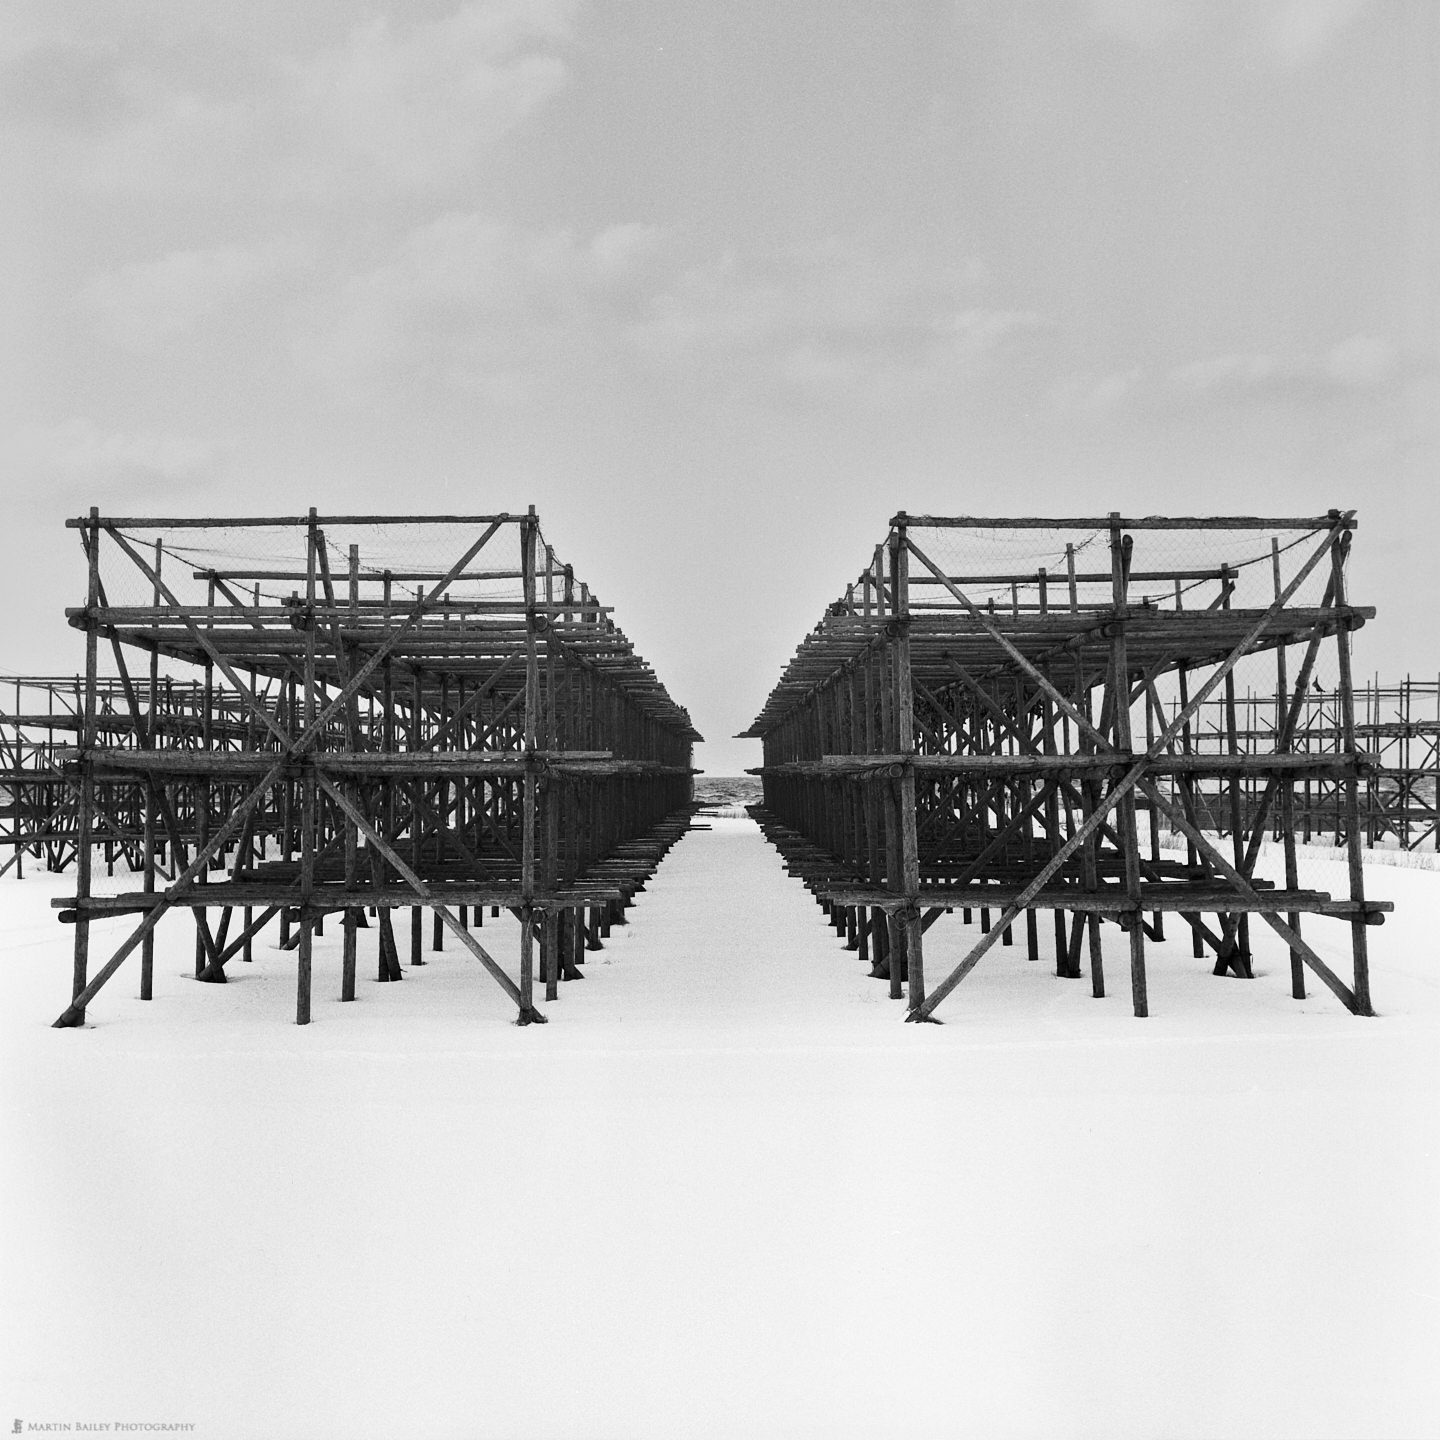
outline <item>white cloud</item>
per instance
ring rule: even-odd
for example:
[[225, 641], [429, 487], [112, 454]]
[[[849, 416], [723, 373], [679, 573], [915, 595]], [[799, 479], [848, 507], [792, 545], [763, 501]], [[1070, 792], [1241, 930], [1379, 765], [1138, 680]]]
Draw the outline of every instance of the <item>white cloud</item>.
[[1078, 0], [1092, 24], [1147, 50], [1187, 42], [1202, 28], [1223, 30], [1285, 69], [1295, 69], [1311, 62], [1332, 46], [1369, 5], [1370, 0]]
[[451, 213], [411, 231], [385, 262], [346, 279], [328, 301], [328, 315], [317, 336], [301, 341], [302, 359], [325, 377], [343, 383], [396, 372], [443, 383], [505, 389], [540, 370], [574, 363], [613, 336], [643, 302], [645, 271], [664, 243], [661, 230], [636, 223], [609, 227], [584, 240], [570, 230], [532, 231], [503, 225], [480, 213]]
[[88, 417], [75, 417], [54, 426], [28, 426], [15, 437], [18, 464], [34, 479], [97, 497], [116, 493], [189, 488], [211, 479], [220, 467], [220, 456], [213, 446], [186, 437], [145, 429], [126, 432], [105, 430]]
[[1101, 421], [1115, 415], [1158, 409], [1162, 413], [1256, 401], [1315, 403], [1346, 396], [1382, 395], [1403, 387], [1405, 366], [1395, 345], [1381, 337], [1358, 334], [1312, 353], [1234, 352], [1191, 361], [1152, 375], [1137, 367], [1103, 376], [1077, 375], [1062, 378], [1051, 387], [1050, 398], [1059, 411], [1090, 421]]
[[1169, 378], [1179, 388], [1197, 391], [1209, 391], [1225, 388], [1242, 388], [1267, 384], [1294, 373], [1294, 366], [1287, 366], [1271, 354], [1228, 354], [1188, 363], [1172, 369]]
[[829, 238], [821, 244], [744, 257], [731, 254], [683, 272], [655, 296], [646, 317], [630, 334], [641, 351], [662, 362], [731, 367], [736, 375], [772, 381], [818, 397], [842, 397], [887, 404], [922, 393], [935, 393], [1000, 349], [1009, 338], [1040, 326], [1040, 317], [1028, 310], [988, 307], [975, 303], [988, 277], [980, 261], [938, 264], [922, 253], [868, 237]]
[[1149, 47], [1168, 41], [1184, 29], [1192, 13], [1185, 0], [1081, 0], [1082, 7], [1096, 25], [1139, 45]]
[[383, 17], [359, 23], [340, 41], [309, 55], [261, 62], [236, 93], [221, 94], [189, 73], [174, 75], [132, 59], [115, 80], [128, 97], [130, 116], [91, 141], [81, 166], [101, 189], [174, 192], [299, 206], [439, 189], [472, 175], [487, 151], [557, 92], [569, 74], [560, 50], [568, 41], [571, 0], [472, 0], [444, 18], [400, 27]]
[[1041, 325], [1034, 312], [976, 303], [988, 277], [978, 263], [935, 264], [918, 252], [865, 236], [764, 254], [730, 254], [683, 267], [676, 256], [685, 238], [641, 224], [618, 224], [586, 237], [568, 229], [543, 231], [504, 226], [478, 213], [456, 213], [414, 229], [382, 263], [345, 281], [327, 303], [329, 318], [300, 348], [309, 366], [339, 384], [399, 375], [511, 397], [544, 379], [586, 371], [605, 383], [618, 367], [649, 382], [701, 378], [721, 392], [734, 389], [888, 404], [918, 395], [937, 393], [997, 355], [1012, 338]]
[[82, 307], [98, 314], [111, 337], [134, 351], [146, 351], [185, 332], [194, 325], [253, 292], [270, 278], [307, 262], [309, 249], [297, 241], [277, 240], [250, 247], [230, 246], [174, 251], [154, 261], [132, 263], [98, 275], [84, 286], [77, 299]]
[[1124, 406], [1143, 384], [1144, 372], [1138, 367], [1096, 378], [1092, 376], [1066, 378], [1052, 388], [1051, 396], [1058, 409], [1094, 421], [1102, 420]]
[[1285, 68], [1297, 68], [1311, 61], [1331, 46], [1368, 6], [1370, 0], [1283, 0], [1260, 8], [1256, 17], [1264, 39], [1275, 57]]
[[1375, 388], [1384, 384], [1396, 373], [1399, 357], [1396, 348], [1389, 340], [1369, 335], [1356, 335], [1331, 347], [1324, 357], [1324, 372], [1338, 384], [1357, 389]]
[[477, 152], [506, 134], [565, 84], [565, 62], [542, 46], [556, 46], [569, 38], [563, 7], [555, 3], [488, 2], [467, 4], [447, 18], [397, 33], [383, 16], [357, 27], [343, 44], [307, 62], [288, 66], [292, 101], [300, 118], [313, 127], [317, 161], [359, 165], [402, 187], [429, 187], [446, 182], [473, 166]]
[[1380, 337], [1357, 334], [1314, 354], [1280, 356], [1262, 353], [1229, 354], [1197, 361], [1172, 369], [1168, 378], [1177, 388], [1198, 392], [1227, 391], [1237, 393], [1288, 390], [1375, 390], [1387, 384], [1397, 372], [1399, 357], [1394, 345]]

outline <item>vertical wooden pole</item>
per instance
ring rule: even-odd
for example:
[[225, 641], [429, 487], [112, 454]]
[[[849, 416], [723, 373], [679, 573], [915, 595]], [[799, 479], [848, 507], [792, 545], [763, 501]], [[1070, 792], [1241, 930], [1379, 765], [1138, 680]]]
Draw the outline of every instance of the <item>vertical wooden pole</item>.
[[[1248, 939], [1248, 915], [1225, 916], [1224, 937], [1227, 945], [1216, 961], [1215, 973], [1219, 975], [1228, 970], [1247, 979], [1252, 973]], [[1233, 865], [1243, 872], [1246, 852], [1245, 821], [1242, 802], [1242, 782], [1239, 774], [1231, 773], [1228, 790]], [[1225, 677], [1223, 689], [1223, 707], [1227, 753], [1233, 758], [1240, 754], [1236, 705], [1235, 679], [1233, 669]], [[1230, 610], [1234, 586], [1230, 565], [1221, 564], [1221, 610]]]
[[[313, 767], [307, 761], [303, 782], [300, 890], [300, 931], [298, 948], [296, 1024], [305, 1025], [311, 1021], [311, 1002], [313, 919], [310, 910], [314, 881], [317, 819], [317, 787]], [[304, 667], [304, 731], [308, 732], [316, 719], [316, 645], [314, 617], [317, 533], [316, 510], [311, 506], [307, 531], [307, 622]]]
[[[905, 968], [907, 976], [907, 1010], [913, 1014], [924, 1001], [923, 935], [919, 904], [920, 879], [916, 819], [916, 785], [913, 767], [905, 762], [897, 789], [898, 815], [902, 887], [907, 901], [903, 915]], [[898, 754], [910, 758], [915, 752], [914, 695], [911, 667], [908, 600], [909, 558], [906, 527], [903, 522], [896, 526], [892, 548], [892, 588], [898, 634], [894, 644], [894, 678]]]
[[[1116, 747], [1127, 753], [1132, 749], [1128, 657], [1125, 631], [1128, 613], [1129, 536], [1121, 536], [1118, 513], [1112, 513], [1110, 530], [1113, 598], [1117, 623], [1112, 641], [1112, 718]], [[1129, 919], [1132, 1000], [1135, 1016], [1142, 1018], [1148, 1015], [1147, 978], [1145, 968], [1145, 934], [1141, 909], [1141, 874], [1134, 787], [1130, 788], [1117, 808], [1118, 830], [1124, 849], [1124, 864], [1127, 899], [1131, 904]]]
[[[85, 678], [80, 763], [81, 771], [77, 810], [76, 875], [77, 904], [73, 955], [72, 1002], [87, 986], [90, 914], [86, 904], [91, 895], [91, 854], [94, 800], [93, 755], [97, 733], [96, 692], [97, 687], [99, 578], [99, 507], [91, 507], [88, 525], [81, 532], [87, 541], [88, 577], [85, 658]], [[75, 1011], [73, 1025], [84, 1025], [84, 1008]]]
[[[1279, 780], [1279, 809], [1284, 855], [1285, 888], [1292, 891], [1298, 888], [1298, 869], [1294, 828], [1294, 780], [1283, 775]], [[1286, 714], [1290, 702], [1286, 645], [1281, 643], [1276, 645], [1276, 716], [1275, 723], [1280, 753], [1287, 753], [1293, 748], [1286, 731]], [[1298, 999], [1306, 998], [1303, 960], [1300, 952], [1292, 947], [1290, 951], [1290, 964], [1292, 997]], [[1272, 568], [1276, 599], [1282, 594], [1283, 586], [1278, 538], [1272, 538]], [[1287, 921], [1292, 931], [1299, 935], [1301, 920], [1299, 913], [1289, 912]]]
[[[1359, 779], [1353, 768], [1345, 781], [1344, 803], [1347, 833], [1347, 852], [1351, 900], [1363, 905], [1365, 897], [1362, 839], [1359, 816]], [[1345, 751], [1354, 756], [1356, 743], [1349, 620], [1341, 614], [1336, 633], [1342, 738]], [[1355, 1013], [1365, 1016], [1373, 1015], [1368, 974], [1368, 936], [1363, 910], [1351, 915]], [[1345, 566], [1350, 546], [1351, 531], [1345, 530], [1332, 541], [1332, 571], [1334, 578], [1334, 600], [1337, 610], [1343, 611], [1348, 604], [1345, 580]]]
[[537, 726], [539, 702], [539, 662], [535, 621], [537, 520], [533, 505], [521, 525], [521, 566], [526, 619], [526, 661], [524, 739], [526, 766], [523, 789], [521, 879], [522, 898], [519, 1023], [526, 1024], [537, 1018], [533, 1003], [534, 919], [534, 900], [536, 891], [537, 829]]
[[[1080, 978], [1080, 945], [1082, 937], [1088, 933], [1093, 998], [1103, 998], [1105, 993], [1102, 943], [1099, 916], [1094, 912], [1075, 911], [1067, 959], [1069, 978]], [[1083, 883], [1088, 892], [1098, 888], [1098, 833], [1094, 833], [1084, 843], [1081, 850]], [[1088, 719], [1093, 719], [1091, 693], [1079, 654], [1075, 659], [1076, 685], [1076, 703]], [[1084, 803], [1081, 820], [1101, 803], [1098, 783], [1088, 778], [1081, 783]], [[1087, 731], [1077, 732], [1076, 738], [1081, 754], [1093, 753], [1094, 745]], [[1066, 554], [1071, 568], [1072, 603], [1074, 595], [1073, 550]]]
[[[157, 791], [155, 776], [149, 773], [146, 777], [143, 849], [143, 892], [153, 896], [156, 888], [156, 823]], [[152, 646], [150, 653], [147, 726], [143, 742], [147, 750], [156, 746], [157, 710], [159, 702], [158, 646]], [[147, 1001], [153, 998], [154, 928], [143, 937], [141, 951], [140, 998]], [[161, 603], [159, 584], [163, 555], [162, 546], [158, 536], [154, 543], [153, 567], [156, 578], [152, 586], [152, 604], [158, 608]]]

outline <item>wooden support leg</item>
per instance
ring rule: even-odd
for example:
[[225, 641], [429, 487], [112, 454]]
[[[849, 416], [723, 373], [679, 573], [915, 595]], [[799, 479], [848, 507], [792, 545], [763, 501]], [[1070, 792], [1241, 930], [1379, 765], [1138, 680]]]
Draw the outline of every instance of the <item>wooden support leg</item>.
[[423, 965], [423, 907], [413, 906], [411, 910], [411, 956], [410, 963], [412, 967]]
[[342, 922], [342, 976], [341, 1001], [346, 1002], [355, 1000], [357, 948], [357, 923], [355, 911], [352, 907], [345, 910]]
[[443, 923], [438, 915], [434, 916], [432, 943], [432, 951], [437, 952], [443, 950], [443, 938], [444, 928]]
[[562, 913], [563, 918], [558, 939], [561, 961], [561, 978], [567, 981], [585, 978], [579, 966], [579, 961], [583, 953], [583, 938], [580, 927], [580, 912], [576, 909], [568, 907]]
[[198, 908], [193, 911], [196, 925], [196, 978], [206, 983], [228, 983], [223, 968], [210, 964], [212, 952], [218, 954], [219, 948], [212, 939], [206, 909]]
[[1037, 912], [1033, 909], [1027, 909], [1026, 917], [1027, 960], [1036, 962], [1039, 958], [1038, 923]]
[[887, 913], [887, 925], [889, 942], [889, 998], [902, 999], [903, 995], [905, 945], [904, 928], [898, 913], [892, 911]]
[[1141, 913], [1135, 912], [1131, 919], [1129, 931], [1132, 1001], [1135, 1017], [1142, 1018], [1148, 1017], [1148, 993], [1145, 963], [1145, 934]]
[[558, 998], [559, 956], [559, 929], [557, 912], [544, 912], [541, 934], [541, 966], [545, 997], [548, 1002]]
[[1089, 949], [1092, 979], [1092, 995], [1096, 998], [1103, 998], [1105, 993], [1104, 986], [1103, 961], [1101, 934], [1101, 922], [1098, 914], [1090, 913], [1088, 919]]
[[311, 1019], [312, 945], [312, 929], [309, 917], [302, 913], [298, 946], [296, 1024], [307, 1025]]
[[[78, 910], [75, 926], [72, 981], [72, 1002], [87, 988], [89, 928], [88, 911]], [[72, 1005], [65, 1022], [67, 1026], [83, 1026], [85, 1022], [85, 1008]], [[82, 897], [88, 896], [88, 873], [78, 888]]]
[[923, 929], [921, 916], [917, 910], [911, 909], [906, 915], [903, 926], [906, 945], [905, 979], [907, 986], [907, 1008], [912, 1014], [918, 1011], [924, 1000]]
[[389, 907], [379, 907], [377, 911], [378, 945], [382, 970], [386, 979], [396, 981], [403, 979], [403, 973], [400, 965]]
[[1060, 978], [1080, 978], [1081, 974], [1080, 954], [1082, 940], [1085, 933], [1086, 923], [1085, 913], [1076, 911], [1072, 913], [1070, 932], [1065, 948], [1063, 967], [1056, 970]]
[[877, 908], [872, 908], [871, 913], [872, 920], [871, 929], [873, 944], [873, 953], [871, 974], [873, 978], [889, 978], [890, 934], [885, 912]]
[[243, 962], [249, 963], [253, 962], [252, 934], [253, 918], [253, 907], [247, 905], [243, 910], [244, 932], [245, 936], [241, 956]]
[[534, 955], [535, 921], [534, 912], [527, 906], [521, 910], [521, 928], [519, 1002], [518, 1023], [523, 1026], [543, 1019], [534, 1008]]

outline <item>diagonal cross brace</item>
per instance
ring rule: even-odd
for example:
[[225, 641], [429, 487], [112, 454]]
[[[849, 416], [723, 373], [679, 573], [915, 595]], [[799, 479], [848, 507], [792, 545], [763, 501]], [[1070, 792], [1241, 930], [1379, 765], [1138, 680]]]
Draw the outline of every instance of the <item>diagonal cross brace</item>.
[[999, 920], [966, 957], [918, 1006], [907, 1014], [906, 1020], [928, 1020], [934, 1010], [965, 977], [1051, 878], [1101, 824], [1109, 813], [1136, 784], [1147, 762], [1142, 759], [1133, 765], [1115, 785], [1100, 806], [1090, 814], [1069, 839], [1051, 858], [1020, 895], [1008, 905]]
[[[437, 903], [430, 888], [374, 829], [360, 810], [327, 776], [321, 774], [316, 777], [320, 785], [347, 815], [366, 838], [396, 870], [415, 893], [428, 902], [445, 925], [476, 957], [512, 1000], [521, 1005], [520, 990], [503, 969], [459, 922], [446, 906]], [[532, 1009], [527, 1016], [522, 1009], [521, 1022], [545, 1022], [546, 1017]]]
[[176, 881], [157, 897], [155, 905], [107, 963], [74, 998], [69, 1006], [54, 1023], [54, 1028], [65, 1028], [79, 1025], [86, 1006], [166, 912], [193, 887], [194, 881], [212, 857], [245, 822], [255, 807], [282, 772], [286, 761], [282, 757], [267, 773], [204, 848], [199, 851]]
[[[997, 924], [906, 1019], [928, 1020], [937, 1006], [960, 983], [1048, 881], [1140, 779], [1150, 762], [1161, 754], [1212, 691], [1223, 681], [1343, 532], [1342, 516], [1295, 577], [1166, 729], [1128, 769], [1107, 796], [1007, 909]], [[907, 538], [909, 548], [1033, 680], [1108, 752], [1115, 749], [1062, 695], [941, 571]], [[1283, 925], [1276, 917], [1266, 916], [1268, 923]], [[1312, 964], [1324, 965], [1315, 955]]]
[[[1182, 809], [1164, 798], [1152, 783], [1142, 779], [1139, 784], [1149, 797], [1194, 844], [1211, 866], [1234, 885], [1239, 894], [1250, 900], [1259, 900], [1258, 894], [1246, 877], [1230, 863], [1223, 856], [1185, 816]], [[1358, 1014], [1372, 1013], [1361, 1009], [1354, 994], [1319, 957], [1310, 945], [1275, 913], [1263, 910], [1257, 912], [1337, 996], [1349, 1011]]]
[[[1165, 749], [1213, 691], [1249, 652], [1252, 646], [1344, 531], [1344, 517], [1340, 517], [1321, 544], [1228, 656], [1203, 684], [1189, 703], [1147, 750], [1145, 759], [1155, 758]], [[1004, 649], [1018, 667], [1028, 676], [1096, 743], [1108, 752], [1116, 749], [1111, 742], [1063, 696], [1060, 692], [946, 575], [906, 537], [906, 546], [967, 610], [979, 626]]]
[[192, 637], [256, 714], [285, 747], [294, 743], [238, 676], [230, 665], [186, 612], [178, 599], [153, 568], [124, 538], [113, 526], [107, 525], [106, 529], [118, 545], [153, 583], [157, 590], [177, 613]]

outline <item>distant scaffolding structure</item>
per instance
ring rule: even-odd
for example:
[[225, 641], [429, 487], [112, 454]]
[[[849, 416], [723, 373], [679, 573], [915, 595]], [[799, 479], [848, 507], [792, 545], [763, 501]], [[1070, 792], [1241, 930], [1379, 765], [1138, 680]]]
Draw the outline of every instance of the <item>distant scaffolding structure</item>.
[[[1363, 893], [1361, 791], [1378, 760], [1358, 747], [1349, 635], [1375, 612], [1350, 604], [1345, 583], [1355, 513], [1334, 511], [1316, 519], [1170, 518], [991, 519], [897, 515], [869, 565], [803, 641], [747, 735], [764, 741], [764, 804], [755, 811], [773, 843], [897, 999], [908, 995], [907, 1020], [926, 1020], [1002, 937], [1023, 919], [1029, 958], [1039, 958], [1038, 912], [1052, 911], [1057, 975], [1078, 978], [1086, 940], [1094, 995], [1104, 995], [1102, 921], [1127, 933], [1134, 1014], [1147, 1015], [1146, 939], [1162, 940], [1167, 916], [1189, 927], [1196, 956], [1212, 955], [1215, 972], [1249, 976], [1252, 916], [1276, 930], [1290, 951], [1292, 994], [1303, 998], [1307, 967], [1355, 1014], [1371, 1014], [1365, 929], [1392, 907]], [[1294, 825], [1296, 786], [1310, 780], [1333, 788], [1344, 810], [1349, 895], [1338, 897], [1299, 885]], [[1236, 707], [1237, 687], [1264, 681], [1279, 707], [1280, 723], [1245, 746], [1196, 743], [1205, 706]], [[952, 971], [927, 988], [921, 938], [940, 916], [979, 909], [984, 933]], [[1302, 935], [1302, 916], [1335, 918], [1348, 927], [1353, 971], [1344, 981]], [[1340, 743], [1311, 748], [1315, 732], [1302, 728], [1323, 673]], [[1274, 816], [1284, 841], [1280, 874], [1258, 863]], [[1215, 835], [1209, 802], [1218, 793], [1228, 807], [1228, 844]], [[1161, 825], [1184, 839], [1184, 859], [1159, 847]]]
[[[545, 1020], [534, 1004], [536, 959], [547, 999], [607, 933], [690, 819], [694, 728], [597, 598], [544, 540], [534, 511], [483, 516], [317, 516], [223, 519], [88, 518], [67, 522], [79, 531], [88, 564], [88, 603], [66, 613], [86, 637], [86, 663], [66, 747], [50, 742], [42, 762], [72, 789], [76, 894], [55, 903], [75, 928], [73, 998], [56, 1025], [82, 1025], [88, 1004], [133, 952], [140, 951], [140, 998], [152, 997], [154, 927], [171, 910], [189, 910], [196, 925], [196, 978], [215, 983], [272, 920], [297, 960], [297, 1023], [311, 1020], [312, 944], [327, 914], [343, 923], [342, 1000], [354, 999], [358, 933], [374, 915], [380, 979], [402, 978], [392, 913], [409, 906], [411, 964], [421, 964], [425, 910], [432, 912], [434, 949], [448, 930], [515, 1004], [521, 1024]], [[472, 934], [487, 907], [519, 919], [517, 979]], [[143, 879], [140, 891], [97, 895], [91, 882], [96, 845], [117, 845]], [[127, 914], [139, 921], [107, 961], [91, 974], [92, 925]], [[115, 674], [99, 675], [102, 645]], [[188, 684], [161, 671], [188, 668]]]
[[[14, 852], [0, 863], [0, 876], [14, 868], [21, 874], [26, 853], [56, 874], [69, 869], [77, 857], [79, 777], [74, 761], [86, 724], [86, 680], [80, 675], [69, 677], [8, 677], [0, 682], [0, 776], [5, 798], [0, 804], [0, 845]], [[260, 728], [254, 712], [241, 697], [211, 682], [187, 681], [159, 674], [153, 693], [145, 686], [143, 715], [137, 725], [124, 682], [113, 676], [98, 676], [92, 691], [96, 743], [109, 748], [200, 749], [242, 748], [256, 739]], [[110, 874], [119, 860], [137, 871], [143, 868], [145, 839], [144, 792], [130, 773], [96, 779], [91, 789], [90, 844], [100, 853]], [[195, 811], [181, 797], [171, 814], [185, 843], [194, 844], [197, 828]], [[278, 817], [264, 804], [257, 810], [252, 834], [257, 838], [277, 832]], [[158, 838], [161, 873], [166, 873], [168, 835]], [[262, 690], [255, 697], [261, 707], [269, 702]]]
[[[1354, 732], [1357, 744], [1375, 757], [1375, 765], [1362, 779], [1358, 819], [1366, 847], [1391, 846], [1404, 850], [1440, 849], [1436, 796], [1440, 767], [1440, 684], [1407, 678], [1398, 684], [1369, 683], [1354, 690]], [[1196, 748], [1210, 753], [1247, 753], [1271, 749], [1287, 717], [1285, 696], [1247, 692], [1232, 704], [1212, 696], [1197, 714], [1193, 727]], [[1351, 819], [1343, 781], [1316, 775], [1296, 782], [1293, 800], [1293, 823], [1300, 842], [1345, 844]], [[1296, 725], [1294, 748], [1310, 753], [1339, 752], [1345, 748], [1344, 700], [1338, 691], [1312, 687]], [[1228, 834], [1231, 808], [1224, 785], [1213, 783], [1195, 798], [1206, 827]], [[1241, 813], [1251, 823], [1264, 802], [1264, 785], [1252, 774], [1242, 784]], [[1272, 836], [1280, 840], [1279, 816], [1272, 805], [1269, 811]]]

